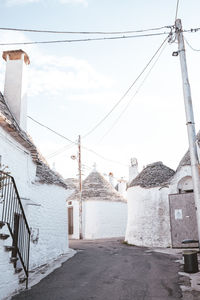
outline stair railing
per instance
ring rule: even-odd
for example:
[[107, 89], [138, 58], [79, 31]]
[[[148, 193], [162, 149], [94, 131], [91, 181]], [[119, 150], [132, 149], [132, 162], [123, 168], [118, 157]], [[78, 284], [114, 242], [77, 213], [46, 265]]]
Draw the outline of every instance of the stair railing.
[[2, 222], [7, 224], [13, 243], [12, 258], [16, 268], [15, 258], [17, 261], [17, 255], [20, 260], [26, 276], [26, 287], [28, 287], [29, 265], [30, 238], [30, 230], [26, 218], [24, 211], [19, 195], [14, 178], [6, 173], [0, 170], [0, 195], [3, 203], [2, 216]]

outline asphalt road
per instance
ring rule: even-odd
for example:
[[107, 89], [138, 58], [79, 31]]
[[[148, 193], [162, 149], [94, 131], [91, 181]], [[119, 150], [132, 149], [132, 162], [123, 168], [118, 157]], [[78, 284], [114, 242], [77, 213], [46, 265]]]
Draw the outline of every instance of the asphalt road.
[[149, 249], [125, 245], [120, 240], [100, 240], [96, 241], [71, 241], [71, 247], [79, 251], [75, 256], [64, 263], [60, 268], [56, 270], [30, 289], [20, 294], [13, 297], [12, 300], [70, 300], [160, 300], [181, 299], [181, 294], [178, 275], [179, 265], [175, 261], [175, 257], [169, 255], [153, 252]]

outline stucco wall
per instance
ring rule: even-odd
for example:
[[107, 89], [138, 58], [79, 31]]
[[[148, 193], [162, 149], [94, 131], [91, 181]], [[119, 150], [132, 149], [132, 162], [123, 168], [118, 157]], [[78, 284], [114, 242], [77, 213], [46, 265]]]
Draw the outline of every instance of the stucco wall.
[[83, 220], [84, 227], [83, 230], [85, 239], [111, 238], [112, 237], [121, 237], [125, 236], [125, 232], [127, 219], [127, 203], [123, 202], [101, 201], [94, 200], [96, 201], [84, 201]]
[[172, 194], [178, 193], [178, 189], [177, 186], [179, 181], [183, 178], [187, 176], [192, 176], [191, 171], [191, 166], [189, 165], [185, 165], [187, 166], [182, 166], [175, 174], [172, 178], [170, 184], [170, 189], [169, 193]]
[[68, 229], [67, 206], [66, 200], [67, 191], [59, 186], [42, 184], [36, 184], [32, 186], [31, 193], [31, 201], [27, 201], [27, 217], [29, 225], [31, 228], [32, 234], [30, 262], [30, 268], [43, 264], [54, 258], [55, 258], [61, 254], [66, 253], [68, 249]]
[[[66, 201], [68, 194], [68, 190], [56, 185], [51, 184], [51, 185], [35, 183], [36, 166], [33, 162], [31, 157], [27, 150], [22, 145], [18, 143], [1, 128], [0, 129], [0, 142], [1, 146], [0, 150], [0, 154], [2, 158], [2, 163], [9, 166], [8, 170], [15, 179], [19, 194], [22, 199], [22, 202], [29, 226], [32, 228], [32, 235], [30, 251], [30, 269], [45, 263], [68, 251], [68, 227], [67, 206]], [[4, 248], [0, 239], [0, 291], [6, 290], [8, 295], [18, 287], [18, 275], [14, 273], [14, 268], [9, 262], [10, 253], [4, 253]], [[7, 240], [3, 243], [10, 246], [13, 242]], [[5, 231], [5, 226], [0, 230], [3, 234]], [[0, 220], [1, 218], [1, 211], [2, 204], [0, 204]], [[0, 300], [2, 296], [0, 292]]]
[[[5, 241], [1, 240], [0, 241], [0, 300], [4, 299], [6, 297], [13, 292], [18, 289], [19, 285], [18, 280], [18, 275], [17, 277], [15, 273], [14, 275], [14, 269], [12, 263], [9, 263], [10, 257], [10, 253], [4, 251], [4, 245], [7, 245], [8, 242], [12, 242], [8, 240]], [[9, 233], [6, 227], [4, 225], [4, 231], [7, 235]]]
[[33, 162], [28, 151], [20, 144], [17, 142], [7, 133], [0, 127], [0, 142], [1, 146], [0, 150], [0, 154], [2, 158], [2, 163], [9, 167], [5, 170], [10, 172], [10, 174], [15, 178], [16, 184], [21, 198], [30, 198], [30, 188], [32, 183], [35, 179], [36, 170], [36, 166]]
[[128, 189], [128, 219], [125, 239], [128, 243], [140, 246], [155, 247], [167, 247], [171, 245], [170, 226], [169, 209], [168, 198], [169, 188], [163, 188], [161, 189], [158, 187], [147, 189], [142, 188], [138, 186], [135, 186]]
[[[101, 201], [92, 201], [84, 201], [82, 204], [83, 216], [82, 214], [83, 226], [83, 238], [86, 239], [112, 238], [113, 237], [124, 237], [126, 228], [127, 218], [127, 203], [123, 202]], [[79, 201], [73, 200], [71, 206], [73, 206], [74, 228], [74, 234], [69, 236], [69, 238], [74, 239], [79, 239]]]

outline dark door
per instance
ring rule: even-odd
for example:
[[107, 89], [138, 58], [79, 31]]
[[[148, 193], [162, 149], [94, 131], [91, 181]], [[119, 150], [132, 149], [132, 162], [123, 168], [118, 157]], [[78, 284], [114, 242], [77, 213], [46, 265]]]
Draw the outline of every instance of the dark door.
[[69, 235], [72, 235], [73, 233], [73, 207], [68, 207], [68, 231]]
[[196, 211], [194, 197], [194, 193], [184, 193], [180, 194], [173, 194], [169, 195], [170, 217], [171, 229], [172, 247], [177, 248], [186, 247], [198, 247], [198, 244], [191, 244], [183, 245], [181, 242], [186, 239], [198, 240], [197, 222], [196, 217]]

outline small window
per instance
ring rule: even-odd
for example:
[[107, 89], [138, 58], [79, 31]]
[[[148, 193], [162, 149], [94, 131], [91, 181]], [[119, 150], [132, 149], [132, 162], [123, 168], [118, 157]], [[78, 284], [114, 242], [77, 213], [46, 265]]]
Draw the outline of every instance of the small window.
[[68, 205], [72, 205], [72, 201], [70, 201], [69, 200]]
[[192, 193], [193, 191], [193, 184], [192, 177], [190, 176], [186, 176], [182, 178], [181, 179], [178, 183], [177, 185], [178, 193], [182, 194], [183, 193]]
[[185, 193], [193, 193], [193, 192], [192, 188], [191, 190], [185, 190]]

